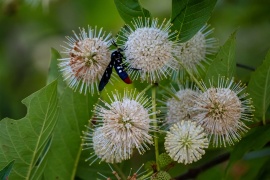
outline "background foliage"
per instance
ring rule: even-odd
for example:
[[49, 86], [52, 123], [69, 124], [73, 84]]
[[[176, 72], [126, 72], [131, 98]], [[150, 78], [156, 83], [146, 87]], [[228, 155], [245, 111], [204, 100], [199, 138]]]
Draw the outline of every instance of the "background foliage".
[[[58, 76], [57, 72], [51, 74], [47, 81], [50, 59], [52, 63], [51, 71], [55, 70], [54, 63], [59, 56], [57, 51], [61, 51], [60, 45], [65, 40], [64, 36], [72, 34], [72, 30], [78, 31], [78, 27], [84, 27], [88, 25], [102, 27], [107, 31], [111, 31], [115, 35], [125, 22], [129, 21], [130, 17], [120, 19], [123, 15], [116, 10], [125, 7], [125, 1], [117, 0], [102, 1], [86, 0], [77, 1], [65, 0], [57, 0], [50, 2], [49, 6], [37, 4], [33, 6], [24, 1], [14, 0], [0, 2], [1, 7], [0, 22], [0, 119], [8, 117], [14, 119], [24, 118], [9, 125], [10, 120], [3, 119], [0, 128], [2, 133], [8, 133], [12, 131], [21, 135], [22, 139], [29, 137], [20, 133], [21, 128], [28, 128], [25, 123], [20, 122], [27, 122], [27, 109], [20, 101], [41, 88], [36, 94], [36, 99], [31, 96], [24, 100], [24, 104], [38, 106], [45, 108], [50, 103], [47, 92], [51, 92], [51, 98], [55, 99], [54, 104], [56, 118], [51, 122], [49, 127], [53, 128], [56, 121], [61, 125], [56, 127], [53, 137], [49, 128], [46, 132], [40, 128], [46, 119], [39, 118], [44, 121], [34, 125], [34, 130], [41, 144], [32, 144], [37, 141], [32, 139], [31, 148], [36, 150], [38, 156], [27, 157], [25, 162], [28, 166], [24, 165], [25, 172], [37, 173], [31, 174], [26, 173], [27, 177], [37, 177], [40, 169], [32, 169], [39, 161], [45, 153], [54, 160], [46, 162], [40, 167], [45, 169], [44, 178], [51, 179], [61, 173], [61, 178], [66, 179], [73, 177], [84, 179], [97, 175], [96, 171], [109, 174], [109, 168], [105, 166], [103, 171], [96, 169], [98, 165], [89, 166], [82, 160], [89, 155], [80, 151], [80, 133], [91, 116], [90, 108], [96, 101], [98, 97], [93, 98], [75, 93], [66, 88], [64, 84], [58, 83], [57, 89], [55, 80]], [[270, 45], [269, 41], [270, 37], [269, 8], [269, 1], [243, 0], [234, 1], [228, 0], [217, 2], [209, 22], [215, 29], [214, 36], [220, 40], [221, 49], [213, 62], [216, 69], [209, 68], [205, 77], [211, 77], [218, 72], [231, 76], [235, 75], [236, 79], [248, 82], [252, 71], [240, 68], [234, 69], [233, 64], [240, 63], [259, 69], [263, 74], [267, 74], [269, 70], [269, 52], [266, 57]], [[252, 179], [256, 177], [269, 177], [266, 173], [270, 162], [270, 148], [260, 149], [269, 143], [269, 126], [255, 128], [238, 144], [234, 147], [233, 152], [231, 147], [224, 150], [209, 150], [202, 160], [189, 166], [178, 165], [171, 174], [176, 176], [186, 171], [190, 168], [194, 168], [228, 151], [232, 151], [228, 166], [226, 162], [212, 168], [199, 175], [197, 179], [221, 178], [221, 177], [238, 179], [239, 178]], [[257, 70], [252, 76], [248, 89], [251, 94], [256, 100], [257, 107], [263, 107], [256, 111], [256, 118], [269, 120], [269, 115], [263, 116], [269, 107], [269, 93], [262, 93], [269, 91], [269, 84], [263, 83], [258, 85], [256, 79], [260, 78], [264, 82], [268, 82], [268, 76], [261, 75]], [[139, 15], [148, 17], [150, 11], [152, 15], [161, 19], [170, 17], [172, 5], [164, 0], [142, 0], [143, 10], [138, 9]], [[130, 167], [139, 167], [143, 161], [138, 160], [135, 153], [135, 158], [119, 167], [128, 172]], [[226, 62], [220, 60], [223, 52], [236, 52], [229, 55]], [[180, 24], [186, 21], [173, 14], [172, 20]], [[69, 163], [64, 162], [57, 156], [61, 154], [71, 160]], [[141, 159], [153, 159], [148, 151]], [[51, 147], [54, 151], [44, 152], [47, 146]], [[76, 107], [70, 106], [63, 108], [65, 104], [76, 104]], [[8, 163], [1, 163], [0, 169], [4, 168]], [[182, 14], [181, 2], [177, 6]], [[42, 90], [46, 83], [54, 82]], [[54, 143], [53, 138], [58, 138], [58, 143]], [[66, 136], [74, 137], [67, 141]], [[0, 144], [6, 141], [0, 138]], [[187, 25], [185, 32], [190, 32]], [[30, 125], [37, 122], [28, 121]], [[227, 66], [227, 70], [225, 72], [223, 66]], [[264, 59], [268, 61], [261, 65]], [[252, 87], [262, 87], [256, 90]], [[23, 157], [27, 152], [21, 152]], [[115, 6], [115, 2], [122, 6]], [[10, 131], [3, 131], [9, 127]], [[197, 1], [188, 1], [196, 4]], [[224, 175], [225, 168], [228, 173]], [[64, 130], [75, 128], [71, 131]], [[262, 99], [268, 99], [263, 103]], [[120, 83], [121, 87], [126, 85]], [[78, 164], [78, 168], [73, 166]], [[32, 112], [28, 112], [32, 116]]]

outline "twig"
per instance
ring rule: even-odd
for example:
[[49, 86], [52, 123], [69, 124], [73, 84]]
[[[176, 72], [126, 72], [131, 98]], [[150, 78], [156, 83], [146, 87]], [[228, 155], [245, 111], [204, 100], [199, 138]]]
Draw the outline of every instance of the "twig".
[[236, 62], [236, 66], [241, 68], [253, 71], [255, 71], [255, 68], [245, 65], [237, 63]]

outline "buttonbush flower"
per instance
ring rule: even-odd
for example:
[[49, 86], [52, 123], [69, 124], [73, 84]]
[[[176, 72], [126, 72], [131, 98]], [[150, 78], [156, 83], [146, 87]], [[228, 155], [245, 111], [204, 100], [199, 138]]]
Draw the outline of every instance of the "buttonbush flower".
[[87, 161], [95, 157], [98, 157], [90, 163], [90, 165], [93, 163], [98, 159], [99, 159], [108, 163], [118, 163], [122, 162], [122, 161], [130, 158], [133, 152], [132, 148], [127, 149], [123, 149], [124, 146], [121, 145], [122, 142], [118, 142], [121, 144], [112, 144], [110, 140], [106, 135], [104, 131], [104, 127], [98, 127], [92, 132], [83, 133], [85, 134], [84, 140], [85, 138], [85, 143], [83, 144], [86, 148], [84, 149], [88, 149], [93, 148], [95, 154], [91, 156], [87, 159], [85, 160]]
[[213, 146], [226, 146], [226, 144], [233, 145], [235, 141], [239, 141], [241, 138], [241, 133], [246, 132], [249, 128], [243, 123], [246, 121], [252, 121], [252, 115], [253, 107], [251, 104], [251, 99], [247, 99], [248, 94], [242, 92], [246, 88], [240, 83], [234, 83], [232, 78], [231, 80], [219, 76], [217, 88], [211, 83], [210, 88], [207, 88], [203, 82], [202, 85], [204, 88], [204, 92], [200, 94], [196, 97], [194, 109], [198, 113], [194, 118], [194, 120], [204, 127], [205, 131], [208, 133], [210, 138], [213, 139]]
[[[150, 117], [154, 112], [150, 113], [150, 107], [151, 101], [147, 98], [142, 95], [137, 93], [134, 91], [125, 91], [123, 95], [121, 95], [117, 92], [110, 97], [111, 103], [105, 102], [104, 101], [104, 105], [97, 105], [95, 109], [96, 121], [100, 123], [99, 127], [94, 130], [94, 133], [89, 132], [85, 134], [86, 146], [91, 146], [94, 150], [97, 157], [104, 161], [108, 163], [116, 163], [130, 158], [133, 152], [134, 147], [142, 154], [146, 151], [153, 142], [152, 136], [149, 132], [153, 130], [152, 125], [152, 121]], [[92, 157], [88, 158], [91, 159]]]
[[206, 133], [204, 133], [204, 129], [199, 125], [198, 126], [196, 122], [188, 121], [183, 121], [173, 124], [171, 128], [170, 126], [170, 131], [168, 131], [166, 136], [165, 138], [165, 142], [164, 144], [166, 151], [171, 158], [179, 163], [190, 164], [190, 163], [198, 161], [205, 153], [205, 148], [208, 148], [209, 142]]
[[194, 98], [199, 92], [195, 90], [194, 89], [192, 84], [189, 89], [188, 84], [187, 82], [186, 87], [178, 84], [178, 90], [177, 90], [173, 87], [171, 88], [173, 93], [179, 98], [177, 99], [174, 97], [165, 97], [167, 100], [163, 102], [166, 106], [165, 111], [166, 109], [166, 114], [165, 123], [170, 125], [171, 124], [182, 121], [183, 120], [192, 120], [196, 112], [191, 108], [194, 106]]
[[120, 36], [120, 40], [124, 43], [124, 51], [126, 58], [126, 63], [128, 64], [128, 68], [131, 70], [132, 74], [135, 79], [139, 77], [143, 80], [150, 82], [156, 82], [163, 78], [171, 74], [172, 71], [176, 69], [177, 62], [174, 57], [176, 42], [171, 40], [176, 36], [176, 32], [171, 33], [169, 28], [173, 25], [168, 21], [164, 20], [159, 26], [158, 19], [143, 18], [133, 19], [132, 25], [126, 25], [127, 28], [122, 28]]
[[[210, 25], [205, 25], [189, 40], [186, 42], [182, 43], [181, 42], [177, 48], [177, 55], [178, 59], [183, 66], [191, 71], [196, 73], [197, 74], [198, 74], [198, 70], [197, 68], [198, 66], [204, 69], [203, 63], [201, 62], [208, 62], [210, 59], [209, 60], [207, 56], [213, 54], [217, 51], [217, 40], [212, 37], [208, 37], [213, 33], [213, 29], [209, 29]], [[183, 76], [183, 67], [179, 64], [179, 69], [174, 76], [178, 77], [180, 74], [180, 77]]]
[[74, 37], [66, 37], [68, 41], [66, 44], [67, 45], [64, 49], [63, 53], [70, 57], [59, 59], [60, 63], [59, 62], [60, 71], [62, 72], [64, 79], [70, 87], [76, 91], [78, 89], [81, 93], [85, 93], [90, 92], [93, 94], [106, 68], [110, 61], [110, 53], [109, 48], [111, 41], [111, 34], [106, 35], [101, 28], [99, 31], [96, 26], [94, 30], [89, 26], [87, 31], [84, 29], [80, 29], [80, 33], [77, 35], [74, 31]]

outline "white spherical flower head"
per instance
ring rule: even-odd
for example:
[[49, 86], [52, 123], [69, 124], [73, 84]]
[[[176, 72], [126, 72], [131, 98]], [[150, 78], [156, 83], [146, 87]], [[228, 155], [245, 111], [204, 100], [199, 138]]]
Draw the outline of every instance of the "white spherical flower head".
[[71, 37], [67, 37], [68, 41], [65, 43], [69, 46], [63, 47], [64, 49], [63, 53], [68, 55], [70, 57], [60, 59], [59, 67], [62, 72], [64, 79], [72, 89], [76, 90], [79, 89], [79, 91], [85, 93], [89, 91], [93, 94], [106, 68], [110, 61], [110, 52], [109, 50], [111, 34], [106, 35], [102, 32], [101, 28], [98, 32], [97, 28], [93, 29], [89, 26], [87, 31], [81, 28], [78, 36], [74, 31], [75, 38]]
[[182, 120], [192, 120], [195, 113], [195, 112], [190, 108], [194, 106], [194, 96], [198, 95], [198, 92], [195, 91], [191, 89], [184, 89], [177, 91], [175, 94], [178, 98], [179, 99], [173, 98], [168, 99], [166, 103], [167, 107], [166, 123], [168, 124], [172, 124], [178, 122], [179, 122]]
[[133, 149], [127, 149], [129, 150], [120, 149], [124, 146], [112, 144], [110, 140], [110, 138], [109, 140], [104, 132], [104, 127], [98, 127], [94, 129], [94, 130], [89, 127], [88, 128], [89, 132], [84, 132], [83, 142], [84, 142], [83, 146], [85, 147], [84, 150], [87, 149], [92, 149], [94, 150], [94, 154], [87, 159], [85, 160], [88, 161], [92, 159], [93, 159], [90, 165], [94, 163], [97, 159], [99, 159], [108, 163], [119, 163], [123, 161], [124, 160], [129, 159], [133, 152]]
[[[178, 59], [183, 66], [188, 69], [198, 74], [198, 70], [197, 68], [198, 66], [204, 69], [204, 67], [202, 63], [204, 61], [208, 62], [209, 60], [207, 56], [208, 55], [214, 54], [217, 50], [217, 40], [214, 38], [209, 38], [208, 36], [213, 33], [213, 29], [209, 29], [210, 25], [205, 25], [189, 40], [186, 42], [182, 43], [181, 42], [177, 48], [177, 55]], [[179, 71], [176, 72], [181, 75], [182, 75], [183, 71], [183, 67], [179, 64]]]
[[225, 80], [221, 77], [218, 87], [212, 87], [207, 89], [205, 85], [203, 85], [205, 88], [205, 92], [199, 95], [196, 99], [194, 109], [198, 113], [194, 118], [194, 120], [203, 126], [205, 130], [209, 135], [210, 138], [213, 139], [213, 146], [222, 146], [226, 147], [226, 144], [233, 145], [235, 141], [239, 141], [241, 138], [241, 133], [246, 132], [249, 128], [245, 125], [243, 121], [251, 121], [253, 108], [251, 105], [251, 99], [244, 99], [248, 94], [241, 93], [245, 88], [240, 83], [236, 84], [231, 80]]
[[158, 19], [153, 19], [145, 18], [144, 21], [141, 17], [132, 21], [133, 27], [127, 25], [127, 29], [122, 29], [121, 39], [124, 43], [124, 51], [126, 58], [126, 62], [133, 75], [135, 79], [140, 76], [141, 79], [150, 82], [154, 82], [158, 81], [164, 77], [171, 74], [171, 71], [176, 69], [177, 62], [174, 58], [175, 48], [176, 42], [171, 40], [176, 33], [170, 33], [170, 27], [173, 25], [168, 21], [164, 20], [161, 25], [158, 25]]
[[133, 152], [133, 150], [132, 148], [126, 149], [122, 149], [125, 147], [122, 145], [120, 145], [124, 142], [119, 142], [119, 144], [112, 144], [110, 138], [108, 138], [105, 132], [104, 127], [99, 127], [94, 131], [92, 139], [93, 143], [93, 148], [96, 156], [103, 161], [107, 162], [108, 163], [118, 163], [122, 162], [122, 161], [130, 158]]
[[199, 125], [196, 124], [196, 122], [186, 121], [182, 121], [177, 123], [176, 123], [169, 129], [171, 130], [167, 132], [167, 134], [165, 138], [165, 144], [164, 144], [166, 151], [171, 158], [179, 163], [190, 164], [190, 163], [198, 161], [205, 153], [205, 148], [208, 148], [209, 142], [207, 136], [206, 138], [206, 133], [204, 133], [204, 129]]
[[113, 95], [111, 99], [111, 103], [105, 103], [105, 107], [98, 105], [96, 108], [96, 113], [97, 117], [102, 123], [103, 132], [106, 138], [109, 142], [110, 146], [113, 145], [116, 152], [114, 152], [124, 156], [123, 160], [130, 158], [130, 153], [134, 147], [139, 151], [140, 155], [145, 152], [145, 150], [149, 148], [147, 144], [153, 144], [152, 135], [151, 137], [150, 131], [152, 131], [152, 120], [148, 117], [154, 113], [149, 114], [150, 108], [150, 101], [141, 94], [136, 93], [131, 91], [132, 92], [125, 91], [123, 97], [117, 93]]

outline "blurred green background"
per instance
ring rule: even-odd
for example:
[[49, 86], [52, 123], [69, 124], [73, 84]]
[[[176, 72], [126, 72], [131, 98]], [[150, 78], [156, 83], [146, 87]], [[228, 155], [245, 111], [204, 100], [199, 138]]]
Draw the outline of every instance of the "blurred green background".
[[[26, 112], [26, 107], [20, 103], [22, 99], [41, 88], [46, 84], [46, 78], [48, 70], [50, 58], [50, 48], [52, 47], [60, 51], [66, 36], [72, 36], [72, 30], [78, 31], [78, 27], [97, 26], [111, 32], [115, 35], [124, 23], [118, 13], [113, 0], [72, 0], [2, 0], [0, 3], [0, 67], [0, 119], [7, 117], [17, 119], [23, 117]], [[233, 31], [238, 29], [237, 38], [237, 46], [236, 59], [238, 63], [256, 67], [261, 63], [267, 51], [270, 47], [270, 0], [227, 0], [218, 2], [209, 23], [215, 28], [214, 36], [218, 38], [221, 46]], [[171, 1], [165, 0], [141, 0], [142, 5], [152, 13], [152, 15], [161, 19], [170, 17]], [[237, 67], [237, 77], [247, 82], [251, 72]]]

